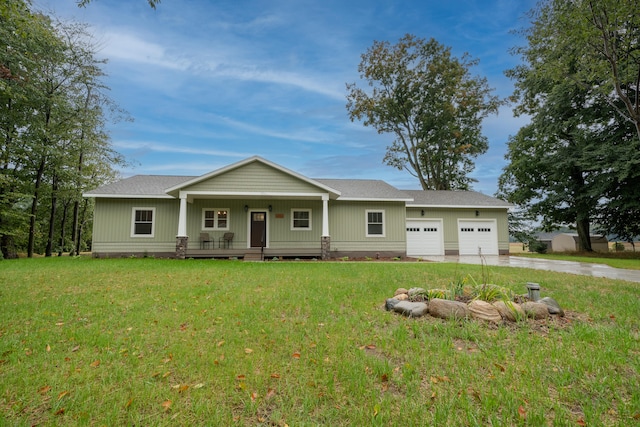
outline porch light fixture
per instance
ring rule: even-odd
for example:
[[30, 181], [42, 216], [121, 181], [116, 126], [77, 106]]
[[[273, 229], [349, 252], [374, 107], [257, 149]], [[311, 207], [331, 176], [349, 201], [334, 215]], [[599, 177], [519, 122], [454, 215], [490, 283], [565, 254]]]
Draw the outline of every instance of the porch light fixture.
[[479, 210], [476, 210], [475, 212], [475, 216], [478, 217], [480, 213]]
[[425, 214], [425, 212], [423, 208], [421, 211], [421, 216], [424, 216]]
[[269, 205], [268, 208], [269, 212], [273, 211], [272, 210], [272, 205]]
[[249, 206], [247, 205], [244, 206], [244, 211], [247, 212], [248, 212], [249, 208]]

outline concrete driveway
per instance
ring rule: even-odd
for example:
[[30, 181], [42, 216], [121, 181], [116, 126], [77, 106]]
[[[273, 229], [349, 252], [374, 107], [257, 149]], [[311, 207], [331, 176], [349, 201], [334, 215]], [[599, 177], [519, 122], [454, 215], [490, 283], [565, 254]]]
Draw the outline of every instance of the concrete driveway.
[[[624, 280], [634, 282], [640, 282], [640, 270], [632, 270], [615, 268], [602, 264], [555, 260], [550, 260], [537, 258], [510, 256], [486, 256], [482, 259], [488, 265], [528, 268], [542, 270], [559, 272], [605, 278]], [[440, 262], [457, 262], [465, 264], [480, 264], [481, 260], [479, 256], [437, 256], [435, 257], [423, 257], [424, 260]]]

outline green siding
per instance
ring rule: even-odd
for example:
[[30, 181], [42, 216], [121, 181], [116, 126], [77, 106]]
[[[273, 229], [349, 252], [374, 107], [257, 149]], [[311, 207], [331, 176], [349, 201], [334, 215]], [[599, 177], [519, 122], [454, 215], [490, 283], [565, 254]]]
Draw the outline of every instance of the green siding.
[[[444, 229], [444, 243], [446, 251], [458, 251], [458, 219], [475, 219], [479, 220], [496, 219], [498, 231], [498, 249], [501, 251], [509, 251], [508, 220], [507, 209], [459, 208], [407, 208], [407, 218], [432, 218], [443, 219]], [[424, 217], [420, 214], [423, 209], [425, 213]], [[477, 210], [479, 215], [474, 214]]]
[[[330, 202], [330, 222], [331, 250], [343, 252], [348, 251], [387, 251], [406, 252], [406, 209], [404, 203], [394, 202]], [[384, 210], [385, 237], [366, 237], [366, 210]]]
[[326, 191], [274, 168], [259, 162], [254, 162], [237, 169], [224, 173], [182, 189], [185, 191], [211, 191], [234, 192], [282, 192], [305, 193], [326, 193]]
[[[140, 199], [100, 199], [96, 199], [93, 226], [93, 237], [92, 248], [93, 252], [169, 252], [175, 252], [179, 205], [178, 200]], [[154, 237], [131, 237], [132, 211], [134, 207], [139, 208], [155, 208], [155, 224]]]

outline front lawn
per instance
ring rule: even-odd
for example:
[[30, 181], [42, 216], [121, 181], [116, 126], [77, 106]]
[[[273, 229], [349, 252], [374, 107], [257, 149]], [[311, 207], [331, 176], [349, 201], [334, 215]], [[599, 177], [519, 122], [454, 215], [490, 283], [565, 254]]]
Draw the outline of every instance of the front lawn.
[[[637, 425], [640, 421], [640, 284], [522, 269], [416, 262], [281, 262], [245, 263], [238, 261], [133, 259], [49, 258], [0, 261], [0, 425], [332, 425]], [[489, 281], [525, 294], [525, 281], [540, 282], [543, 296], [553, 296], [567, 311], [566, 319], [496, 325], [472, 321], [444, 321], [432, 318], [409, 319], [383, 310], [384, 301], [399, 287], [446, 287], [469, 276], [479, 283], [485, 275]]]

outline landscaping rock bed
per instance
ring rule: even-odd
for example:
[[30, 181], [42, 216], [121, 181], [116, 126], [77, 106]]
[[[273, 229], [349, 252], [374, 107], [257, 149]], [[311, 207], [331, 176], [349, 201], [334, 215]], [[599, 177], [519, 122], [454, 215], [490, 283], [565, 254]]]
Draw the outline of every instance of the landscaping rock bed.
[[409, 317], [421, 317], [427, 315], [437, 318], [446, 319], [474, 319], [496, 324], [503, 322], [515, 322], [527, 319], [542, 320], [554, 316], [565, 317], [565, 312], [557, 301], [550, 297], [539, 298], [539, 285], [532, 283], [527, 284], [528, 294], [520, 295], [514, 294], [511, 290], [494, 285], [487, 284], [474, 287], [463, 287], [453, 290], [413, 288], [409, 289], [399, 288], [394, 292], [394, 296], [385, 300], [385, 309]]

